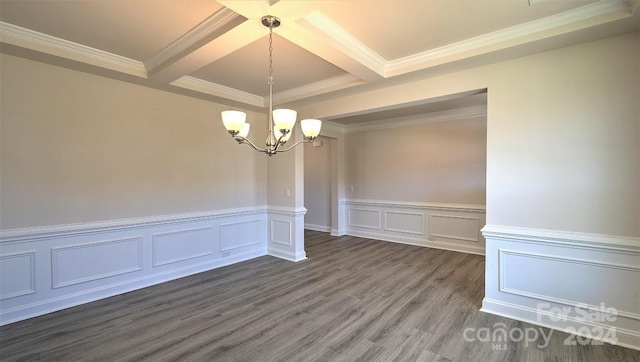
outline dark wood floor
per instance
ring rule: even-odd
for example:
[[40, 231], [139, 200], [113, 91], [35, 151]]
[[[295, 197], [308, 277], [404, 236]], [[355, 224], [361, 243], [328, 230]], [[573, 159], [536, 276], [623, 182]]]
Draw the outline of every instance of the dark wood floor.
[[0, 328], [1, 360], [66, 360], [118, 361], [125, 360], [171, 361], [186, 360], [245, 361], [450, 361], [639, 361], [640, 352], [612, 345], [564, 346], [565, 334], [554, 330], [548, 348], [538, 348], [535, 343], [513, 342], [497, 348], [490, 342], [469, 342], [464, 339], [465, 328], [491, 328], [502, 322], [508, 328], [540, 328], [535, 326], [479, 312], [484, 286], [484, 258], [479, 256], [352, 237], [332, 237], [325, 233], [307, 231], [305, 235], [308, 261], [293, 263], [267, 256], [5, 326]]

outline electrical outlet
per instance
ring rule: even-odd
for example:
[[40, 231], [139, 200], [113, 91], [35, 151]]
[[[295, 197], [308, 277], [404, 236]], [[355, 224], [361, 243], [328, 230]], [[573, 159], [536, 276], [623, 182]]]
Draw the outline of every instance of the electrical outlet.
[[286, 197], [290, 197], [291, 195], [291, 190], [287, 188], [287, 189], [284, 190], [284, 196]]
[[350, 187], [349, 185], [349, 190], [350, 192], [354, 192], [355, 189], [353, 185], [351, 185]]

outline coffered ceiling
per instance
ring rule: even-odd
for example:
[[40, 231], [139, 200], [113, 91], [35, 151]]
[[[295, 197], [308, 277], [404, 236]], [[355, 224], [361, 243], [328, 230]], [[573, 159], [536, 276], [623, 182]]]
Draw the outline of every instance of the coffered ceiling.
[[395, 79], [424, 75], [425, 70], [444, 69], [463, 60], [472, 65], [475, 59], [504, 59], [509, 50], [530, 46], [537, 51], [561, 37], [571, 33], [581, 34], [581, 41], [639, 29], [638, 0], [572, 1], [520, 0], [335, 0], [121, 0], [66, 0], [48, 1], [0, 0], [0, 40], [3, 52], [174, 92], [253, 109], [263, 109], [267, 103], [268, 31], [259, 21], [263, 15], [276, 15], [283, 23], [274, 32], [274, 103], [308, 102], [322, 98], [339, 96], [340, 92], [361, 87], [382, 85]]

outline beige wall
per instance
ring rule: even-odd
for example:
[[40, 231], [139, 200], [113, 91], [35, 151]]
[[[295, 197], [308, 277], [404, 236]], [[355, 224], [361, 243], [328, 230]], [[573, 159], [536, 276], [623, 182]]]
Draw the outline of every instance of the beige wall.
[[636, 32], [449, 74], [344, 96], [298, 108], [301, 117], [325, 118], [476, 89], [488, 88], [487, 143], [487, 224], [624, 236], [640, 237], [640, 111], [638, 105], [640, 98], [640, 38]]
[[416, 202], [485, 205], [486, 155], [486, 117], [475, 117], [467, 119], [454, 120], [402, 127], [365, 131], [347, 134], [345, 155], [347, 174], [347, 197], [351, 199], [363, 199]]
[[332, 179], [332, 145], [335, 140], [320, 136], [316, 141], [321, 143], [321, 147], [314, 147], [312, 143], [304, 144], [304, 206], [308, 210], [305, 216], [305, 224], [309, 224], [327, 227], [331, 227], [332, 223], [331, 216], [332, 187], [331, 183]]
[[[266, 205], [267, 201], [266, 176], [266, 157], [234, 142], [221, 125], [219, 113], [225, 106], [5, 55], [1, 55], [1, 129], [0, 228], [5, 229], [72, 223]], [[253, 138], [264, 139], [264, 115], [251, 113]]]
[[[4, 55], [2, 59], [0, 218], [2, 229], [258, 205], [302, 206], [301, 150], [270, 162], [268, 181], [284, 181], [270, 184], [267, 201], [266, 158], [244, 146], [236, 146], [223, 130], [217, 115], [223, 106]], [[297, 107], [299, 118], [324, 118], [478, 89], [488, 88], [487, 141], [487, 224], [626, 236], [640, 236], [640, 35], [632, 33], [463, 71], [345, 95], [338, 98]], [[292, 198], [283, 198], [282, 187], [292, 186]], [[289, 157], [295, 159], [295, 166], [278, 165]]]

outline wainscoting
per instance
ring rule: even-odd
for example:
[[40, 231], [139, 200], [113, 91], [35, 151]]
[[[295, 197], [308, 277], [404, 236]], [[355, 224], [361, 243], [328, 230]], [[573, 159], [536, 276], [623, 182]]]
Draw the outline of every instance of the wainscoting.
[[486, 289], [482, 311], [553, 328], [640, 350], [640, 239], [588, 234], [487, 225], [482, 231], [487, 240], [486, 257]]
[[302, 224], [305, 210], [272, 209], [262, 206], [256, 207], [154, 217], [20, 229], [3, 230], [0, 237], [0, 325], [6, 324], [193, 274], [268, 254], [289, 260], [301, 260], [305, 258]]
[[485, 207], [476, 205], [434, 204], [368, 200], [345, 200], [340, 203], [340, 207], [344, 209], [346, 230], [342, 234], [357, 236], [381, 240], [484, 255], [485, 249], [485, 240], [480, 230], [485, 225]]

